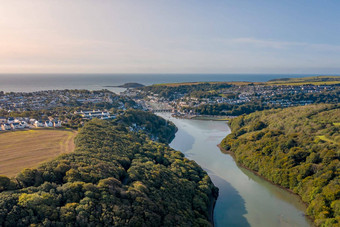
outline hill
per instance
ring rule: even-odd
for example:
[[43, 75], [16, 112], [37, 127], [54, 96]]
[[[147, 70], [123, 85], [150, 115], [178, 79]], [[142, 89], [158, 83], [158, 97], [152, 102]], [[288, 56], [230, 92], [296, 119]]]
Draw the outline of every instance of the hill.
[[154, 142], [151, 138], [169, 143], [173, 135], [162, 136], [165, 131], [175, 133], [175, 126], [161, 118], [147, 112], [141, 116], [139, 111], [130, 111], [127, 115], [112, 121], [106, 121], [95, 119], [85, 124], [76, 137], [76, 152], [60, 156], [51, 162], [46, 163], [35, 169], [26, 169], [11, 180], [5, 177], [0, 177], [0, 211], [0, 226], [27, 226], [31, 225], [42, 226], [210, 226], [211, 217], [209, 210], [217, 196], [218, 190], [212, 183], [206, 172], [194, 162], [185, 158], [183, 154], [170, 148], [166, 143]]
[[223, 140], [221, 145], [224, 149], [234, 153], [237, 162], [242, 165], [258, 173], [258, 174], [275, 183], [293, 191], [301, 196], [302, 200], [308, 204], [307, 214], [314, 218], [317, 225], [323, 225], [327, 226], [340, 224], [340, 191], [339, 170], [340, 164], [339, 160], [340, 148], [340, 128], [338, 124], [340, 120], [340, 105], [330, 105], [322, 104], [299, 107], [293, 107], [285, 109], [268, 110], [254, 113], [236, 118], [230, 121], [232, 133]]
[[340, 76], [314, 76], [316, 77], [312, 77], [292, 78], [287, 78], [275, 79], [271, 80], [266, 83], [268, 85], [288, 85], [297, 86], [306, 84], [319, 85], [325, 85], [340, 84]]

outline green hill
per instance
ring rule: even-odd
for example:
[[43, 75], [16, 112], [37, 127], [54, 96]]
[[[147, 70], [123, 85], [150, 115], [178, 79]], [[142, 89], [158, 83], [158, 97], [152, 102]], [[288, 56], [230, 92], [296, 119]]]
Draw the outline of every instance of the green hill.
[[338, 124], [340, 117], [340, 106], [320, 104], [298, 107], [293, 107], [285, 109], [268, 110], [260, 112], [256, 112], [246, 116], [241, 116], [230, 121], [232, 132], [222, 141], [221, 146], [227, 150], [233, 152], [238, 163], [255, 171], [260, 175], [275, 183], [293, 191], [301, 196], [302, 200], [308, 204], [307, 214], [315, 219], [315, 224], [328, 226], [340, 224], [340, 185], [339, 176], [340, 164], [339, 160], [340, 148], [340, 128]]
[[313, 76], [315, 77], [311, 77], [291, 78], [286, 78], [274, 79], [267, 82], [265, 83], [268, 85], [301, 85], [306, 84], [321, 85], [325, 85], [340, 84], [340, 76]]
[[211, 216], [210, 212], [213, 204], [218, 194], [218, 190], [212, 183], [206, 172], [193, 161], [186, 159], [183, 154], [170, 148], [167, 144], [151, 141], [150, 137], [168, 143], [175, 132], [175, 126], [152, 114], [138, 111], [127, 111], [127, 113], [114, 121], [93, 120], [89, 122], [80, 130], [76, 140], [76, 148], [75, 152], [62, 156], [35, 169], [26, 169], [11, 180], [3, 176], [0, 179], [0, 226], [171, 226], [211, 226]]

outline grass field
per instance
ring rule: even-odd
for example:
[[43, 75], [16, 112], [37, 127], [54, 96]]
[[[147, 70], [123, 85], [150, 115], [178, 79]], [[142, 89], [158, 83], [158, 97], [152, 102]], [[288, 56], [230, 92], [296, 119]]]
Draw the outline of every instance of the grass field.
[[298, 86], [307, 84], [320, 85], [329, 85], [340, 84], [340, 76], [317, 76], [313, 77], [292, 78], [288, 78], [278, 79], [266, 82], [244, 82], [240, 81], [226, 82], [186, 82], [174, 83], [156, 84], [153, 86], [161, 86], [176, 87], [186, 85], [196, 85], [208, 83], [209, 84], [230, 84], [239, 86], [244, 85], [248, 85], [252, 84], [257, 85], [269, 85], [267, 86], [276, 85], [283, 85]]
[[5, 175], [9, 177], [14, 176], [23, 169], [34, 167], [43, 162], [51, 159], [63, 153], [71, 152], [75, 149], [74, 138], [76, 135], [76, 131], [64, 130], [26, 130], [24, 131], [19, 131], [0, 133], [0, 175]]
[[319, 85], [329, 85], [340, 84], [340, 76], [317, 76], [315, 77], [310, 77], [294, 78], [278, 79], [266, 82], [267, 85], [289, 85], [296, 86], [308, 84]]

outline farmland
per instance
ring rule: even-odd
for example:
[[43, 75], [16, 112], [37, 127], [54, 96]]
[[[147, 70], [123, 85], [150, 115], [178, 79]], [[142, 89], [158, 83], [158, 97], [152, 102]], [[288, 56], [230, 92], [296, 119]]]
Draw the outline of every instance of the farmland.
[[0, 133], [0, 175], [4, 175], [11, 177], [15, 176], [18, 172], [25, 168], [29, 168], [34, 167], [45, 161], [49, 160], [63, 153], [68, 153], [74, 151], [74, 138], [77, 132], [68, 130], [26, 130], [24, 131], [19, 131]]

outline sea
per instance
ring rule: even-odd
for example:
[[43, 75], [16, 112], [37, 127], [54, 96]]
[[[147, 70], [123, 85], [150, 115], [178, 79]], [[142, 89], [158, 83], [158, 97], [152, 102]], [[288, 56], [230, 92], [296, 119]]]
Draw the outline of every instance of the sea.
[[187, 82], [200, 82], [204, 81], [208, 82], [215, 81], [237, 81], [264, 82], [272, 79], [285, 78], [292, 78], [310, 76], [317, 76], [319, 75], [303, 74], [0, 74], [0, 91], [9, 92], [31, 92], [45, 90], [77, 89], [97, 90], [106, 89], [119, 93], [125, 90], [124, 88], [112, 87], [105, 87], [108, 86], [118, 86], [130, 82], [134, 82], [148, 85], [164, 83]]

